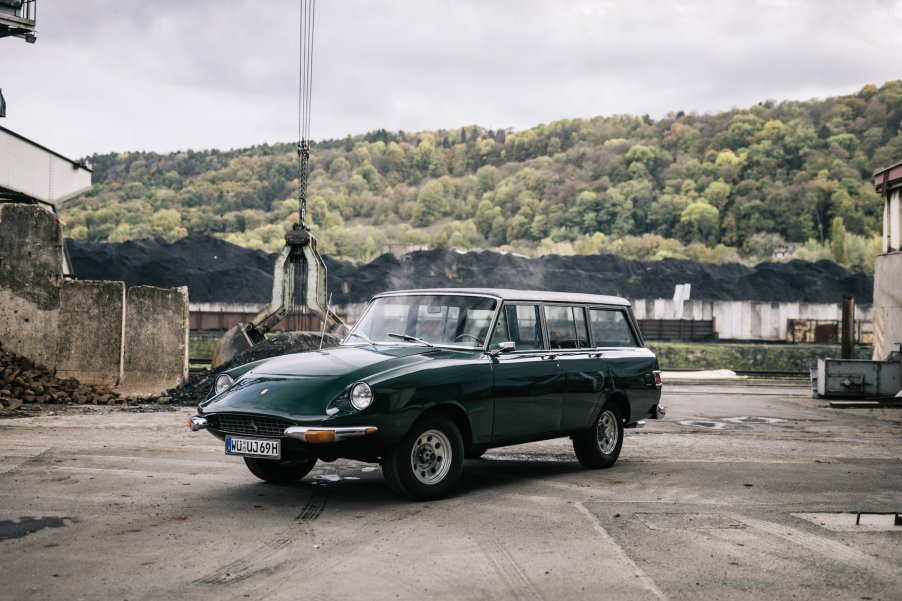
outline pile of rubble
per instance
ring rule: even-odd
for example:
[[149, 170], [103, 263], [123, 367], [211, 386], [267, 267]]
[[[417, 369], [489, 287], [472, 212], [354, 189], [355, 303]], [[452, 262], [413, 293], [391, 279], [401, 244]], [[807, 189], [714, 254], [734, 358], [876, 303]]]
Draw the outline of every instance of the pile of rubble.
[[109, 405], [124, 403], [125, 399], [121, 398], [118, 393], [103, 386], [85, 385], [74, 379], [61, 379], [56, 377], [53, 372], [27, 358], [3, 350], [0, 345], [0, 407], [4, 410], [15, 410], [26, 404], [37, 406], [50, 403]]
[[191, 376], [186, 382], [160, 395], [146, 398], [144, 402], [179, 405], [194, 405], [205, 399], [212, 389], [216, 377], [222, 372], [247, 363], [286, 354], [303, 352], [336, 346], [340, 342], [340, 337], [329, 333], [322, 334], [314, 332], [285, 332], [269, 338], [240, 354], [227, 363], [212, 370], [206, 369]]
[[4, 351], [0, 344], [0, 413], [26, 408], [39, 410], [43, 404], [80, 404], [107, 405], [149, 403], [164, 405], [196, 405], [208, 395], [218, 374], [225, 370], [258, 360], [286, 354], [302, 352], [336, 346], [341, 338], [327, 332], [324, 336], [314, 332], [288, 332], [270, 338], [239, 355], [226, 364], [213, 370], [205, 370], [192, 376], [181, 385], [158, 395], [140, 398], [127, 398], [104, 386], [85, 385], [74, 379], [57, 378], [51, 370], [36, 364], [28, 358]]

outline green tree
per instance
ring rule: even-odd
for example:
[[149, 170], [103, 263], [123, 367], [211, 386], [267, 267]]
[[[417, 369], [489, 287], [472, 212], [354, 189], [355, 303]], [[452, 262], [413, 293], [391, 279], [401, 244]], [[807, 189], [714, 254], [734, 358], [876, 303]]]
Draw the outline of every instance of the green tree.
[[841, 217], [835, 217], [832, 222], [831, 230], [830, 247], [833, 258], [837, 263], [844, 264], [848, 263], [847, 246], [847, 240], [848, 234], [845, 228]]
[[447, 211], [448, 204], [445, 198], [443, 186], [437, 181], [433, 180], [425, 184], [420, 190], [417, 196], [417, 204], [413, 214], [412, 223], [415, 227], [425, 227], [431, 225]]
[[706, 244], [713, 244], [717, 236], [719, 225], [719, 213], [717, 208], [704, 201], [699, 201], [689, 204], [683, 211], [680, 217], [679, 230], [683, 239], [688, 242], [700, 242]]

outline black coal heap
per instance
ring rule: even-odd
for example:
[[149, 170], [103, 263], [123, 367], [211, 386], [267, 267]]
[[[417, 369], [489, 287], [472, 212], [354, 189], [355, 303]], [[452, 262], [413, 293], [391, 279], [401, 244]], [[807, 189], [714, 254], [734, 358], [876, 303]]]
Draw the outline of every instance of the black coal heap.
[[[843, 295], [853, 295], [860, 304], [872, 303], [873, 281], [868, 275], [852, 272], [828, 260], [812, 263], [796, 260], [785, 263], [763, 263], [753, 267], [736, 264], [714, 265], [685, 260], [631, 261], [613, 255], [549, 256], [534, 259], [494, 252], [462, 252], [446, 249], [413, 252], [400, 259], [386, 254], [363, 266], [325, 258], [329, 276], [329, 289], [335, 305], [364, 302], [377, 293], [388, 290], [435, 287], [485, 287], [546, 290], [620, 295], [629, 298], [671, 298], [676, 284], [691, 283], [693, 299], [787, 302], [838, 303]], [[191, 302], [267, 303], [270, 297], [275, 254], [246, 249], [209, 236], [190, 236], [172, 243], [158, 239], [106, 244], [66, 240], [76, 274], [83, 279], [124, 280], [127, 286], [148, 285], [164, 287], [188, 286]]]

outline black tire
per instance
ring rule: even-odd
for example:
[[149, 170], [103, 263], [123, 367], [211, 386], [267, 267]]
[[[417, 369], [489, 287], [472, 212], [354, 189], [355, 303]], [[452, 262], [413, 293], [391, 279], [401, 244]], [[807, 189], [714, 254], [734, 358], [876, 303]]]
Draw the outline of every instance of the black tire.
[[443, 415], [425, 416], [417, 421], [402, 441], [390, 452], [383, 457], [381, 463], [384, 476], [391, 490], [400, 496], [411, 500], [422, 501], [434, 500], [446, 496], [456, 484], [462, 470], [464, 454], [463, 442], [459, 430], [453, 420]]
[[249, 470], [257, 477], [267, 482], [284, 484], [298, 481], [308, 474], [316, 464], [318, 458], [312, 457], [295, 460], [276, 460], [245, 457], [244, 461]]
[[595, 469], [612, 467], [617, 460], [622, 447], [624, 435], [624, 426], [621, 412], [616, 403], [607, 402], [602, 409], [592, 428], [580, 434], [573, 437], [573, 445], [575, 453], [580, 463], [585, 467]]

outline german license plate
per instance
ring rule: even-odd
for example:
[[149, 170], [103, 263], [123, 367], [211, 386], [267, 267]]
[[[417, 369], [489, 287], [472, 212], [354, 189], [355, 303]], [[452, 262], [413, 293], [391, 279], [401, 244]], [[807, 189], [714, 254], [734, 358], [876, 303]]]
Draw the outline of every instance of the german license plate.
[[280, 459], [280, 440], [276, 439], [256, 439], [230, 436], [226, 436], [225, 441], [225, 450], [226, 454], [234, 455]]

